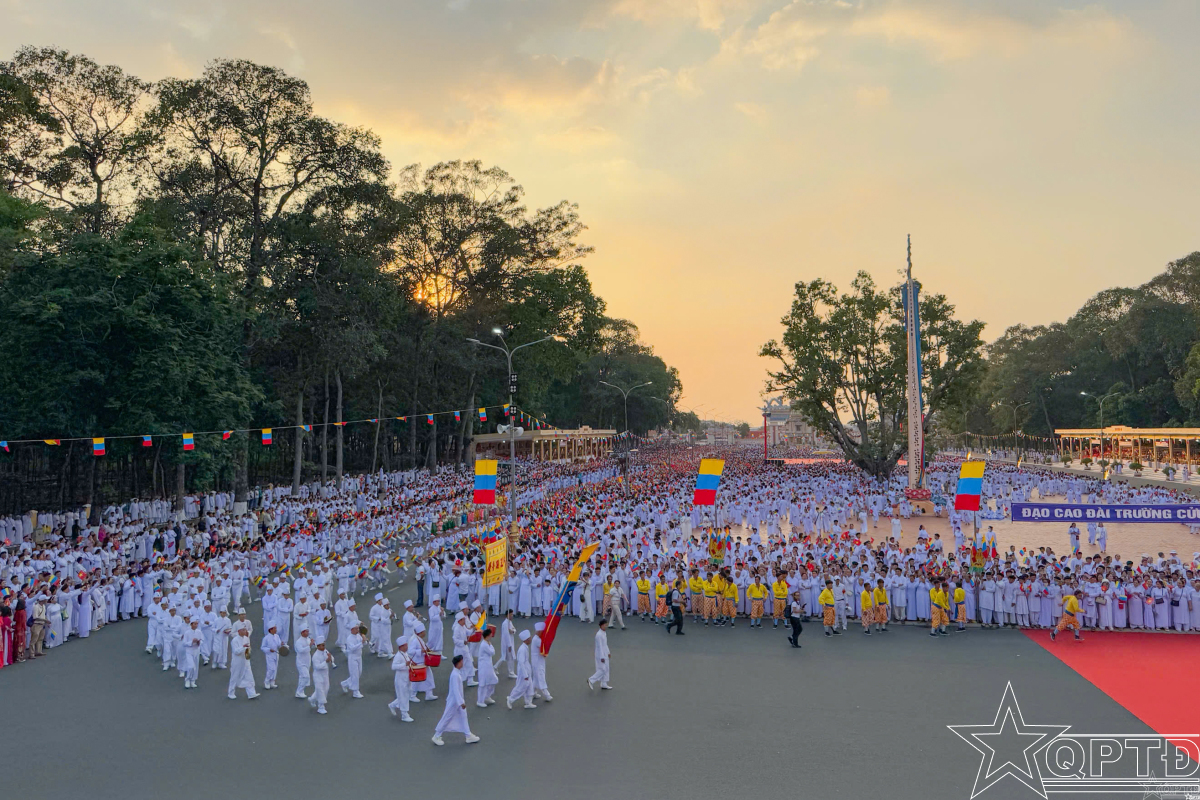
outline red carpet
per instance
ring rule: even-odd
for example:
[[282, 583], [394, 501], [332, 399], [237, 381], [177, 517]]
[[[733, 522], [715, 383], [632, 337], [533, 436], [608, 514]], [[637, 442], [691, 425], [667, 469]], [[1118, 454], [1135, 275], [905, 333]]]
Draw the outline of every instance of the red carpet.
[[1074, 642], [1069, 632], [1059, 636], [1057, 642], [1051, 642], [1048, 631], [1028, 630], [1025, 634], [1137, 717], [1160, 735], [1200, 733], [1200, 694], [1197, 690], [1197, 680], [1200, 676], [1200, 636], [1145, 633], [1104, 632], [1086, 632], [1082, 643]]

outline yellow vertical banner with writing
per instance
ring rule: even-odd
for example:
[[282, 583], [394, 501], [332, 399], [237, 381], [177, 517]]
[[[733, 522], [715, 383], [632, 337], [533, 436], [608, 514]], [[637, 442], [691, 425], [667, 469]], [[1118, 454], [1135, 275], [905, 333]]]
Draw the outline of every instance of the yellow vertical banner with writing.
[[501, 583], [506, 579], [508, 566], [507, 561], [507, 550], [508, 542], [507, 538], [500, 538], [485, 545], [486, 565], [483, 586], [488, 587]]

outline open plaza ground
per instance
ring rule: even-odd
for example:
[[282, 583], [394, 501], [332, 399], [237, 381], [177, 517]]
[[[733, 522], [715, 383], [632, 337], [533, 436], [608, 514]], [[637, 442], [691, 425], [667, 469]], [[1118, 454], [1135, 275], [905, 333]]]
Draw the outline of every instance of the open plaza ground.
[[[534, 710], [476, 709], [468, 690], [470, 724], [483, 741], [469, 746], [448, 733], [445, 748], [428, 741], [443, 701], [413, 705], [414, 724], [402, 724], [387, 712], [393, 686], [388, 661], [366, 657], [360, 701], [336, 691], [346, 666], [334, 671], [328, 716], [317, 716], [304, 701], [291, 697], [297, 681], [290, 658], [282, 659], [279, 688], [251, 701], [225, 699], [228, 672], [201, 670], [199, 691], [181, 692], [179, 680], [143, 651], [145, 621], [122, 622], [54, 652], [54, 658], [3, 670], [0, 682], [6, 717], [19, 747], [41, 753], [40, 768], [7, 774], [5, 797], [137, 800], [141, 798], [427, 796], [517, 796], [531, 800], [772, 796], [966, 800], [972, 792], [981, 756], [945, 726], [990, 723], [1010, 681], [1028, 724], [1070, 725], [1073, 731], [1148, 734], [1182, 720], [1200, 721], [1193, 669], [1200, 657], [1200, 637], [1140, 634], [1134, 673], [1085, 677], [1054, 655], [1089, 652], [1089, 665], [1119, 650], [1120, 635], [1089, 634], [1084, 643], [1035, 641], [1018, 630], [977, 631], [932, 640], [920, 626], [893, 626], [887, 635], [861, 636], [855, 623], [843, 637], [825, 638], [816, 624], [806, 628], [800, 651], [789, 648], [783, 630], [717, 629], [687, 624], [685, 637], [665, 635], [661, 626], [630, 619], [627, 630], [611, 631], [613, 692], [589, 691], [585, 679], [591, 672], [593, 626], [566, 619], [549, 660], [548, 679], [555, 698]], [[987, 790], [987, 798], [1032, 798], [1028, 788], [1009, 777]], [[1152, 643], [1174, 641], [1187, 649], [1164, 658]], [[392, 603], [413, 595], [408, 582], [390, 593]], [[1120, 693], [1124, 686], [1153, 690], [1130, 699]], [[253, 669], [261, 682], [263, 663], [256, 650]], [[447, 667], [436, 670], [443, 698]], [[506, 694], [512, 682], [502, 678], [497, 695]]]

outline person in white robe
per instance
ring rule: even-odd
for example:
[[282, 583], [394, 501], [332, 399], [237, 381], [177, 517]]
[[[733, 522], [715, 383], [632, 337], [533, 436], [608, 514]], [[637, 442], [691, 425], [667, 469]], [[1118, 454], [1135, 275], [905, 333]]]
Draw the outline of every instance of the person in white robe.
[[482, 638], [479, 644], [478, 657], [476, 664], [478, 683], [476, 703], [477, 707], [485, 708], [495, 703], [493, 695], [499, 680], [492, 658], [495, 654], [495, 648], [492, 643], [494, 637], [495, 629], [489, 626], [482, 631]]
[[478, 684], [471, 678], [474, 671], [474, 667], [467, 640], [471, 632], [467, 624], [467, 617], [461, 611], [455, 613], [455, 619], [452, 628], [453, 655], [463, 657], [463, 668], [467, 681], [467, 686], [474, 686]]
[[513, 620], [514, 609], [510, 608], [506, 610], [505, 618], [501, 624], [500, 648], [501, 658], [506, 664], [509, 678], [516, 678], [515, 666], [516, 662], [516, 643], [517, 632]]
[[415, 624], [421, 620], [420, 616], [416, 611], [412, 600], [404, 600], [404, 613], [402, 619], [403, 629], [400, 638], [407, 641], [412, 635]]
[[[426, 666], [425, 653], [432, 652], [425, 643], [426, 628], [424, 623], [417, 622], [409, 641], [408, 652], [414, 666]], [[411, 682], [411, 692], [410, 701], [419, 703], [418, 692], [424, 692], [426, 701], [438, 699], [435, 690], [435, 682], [433, 669], [429, 667], [426, 671], [425, 681]]]
[[541, 636], [545, 629], [545, 622], [537, 622], [534, 627], [534, 633], [530, 645], [530, 656], [532, 671], [532, 677], [535, 689], [535, 695], [547, 701], [553, 700], [548, 688], [546, 673], [546, 658], [542, 653], [542, 640]]
[[533, 702], [534, 690], [530, 657], [530, 645], [531, 633], [527, 630], [522, 630], [519, 635], [521, 643], [517, 652], [517, 673], [516, 682], [507, 699], [507, 706], [510, 710], [517, 699], [524, 699], [524, 708], [528, 709], [537, 708]]
[[[59, 646], [65, 638], [64, 630], [63, 607], [55, 595], [47, 605], [47, 616], [49, 624], [47, 634], [47, 647], [52, 648]], [[152, 652], [154, 647], [150, 647], [147, 652]]]
[[343, 693], [351, 693], [354, 698], [361, 699], [365, 696], [360, 693], [359, 685], [362, 669], [362, 654], [367, 638], [362, 634], [358, 622], [353, 622], [342, 649], [347, 656], [348, 678], [342, 681], [340, 685]]
[[203, 641], [203, 635], [200, 629], [200, 618], [193, 618], [187, 630], [183, 632], [181, 639], [183, 658], [183, 668], [185, 681], [184, 685], [185, 689], [197, 689], [197, 682], [201, 648]]
[[254, 699], [259, 696], [255, 689], [255, 682], [251, 668], [250, 659], [252, 647], [248, 632], [244, 629], [240, 629], [232, 645], [232, 656], [229, 685], [227, 695], [229, 699], [236, 699], [236, 691], [239, 687], [244, 690], [248, 699]]
[[312, 672], [314, 692], [308, 698], [309, 705], [317, 710], [318, 714], [326, 715], [326, 704], [330, 682], [329, 673], [333, 659], [332, 655], [326, 648], [325, 641], [318, 641], [315, 649], [312, 653]]
[[392, 657], [391, 644], [391, 621], [393, 617], [391, 609], [382, 593], [376, 593], [375, 602], [368, 614], [370, 622], [370, 649], [377, 657], [388, 658]]
[[447, 732], [459, 732], [464, 734], [466, 743], [476, 743], [481, 739], [470, 730], [464, 693], [465, 673], [463, 656], [455, 655], [452, 661], [454, 668], [450, 676], [445, 709], [442, 716], [436, 726], [432, 740], [435, 745], [440, 746], [444, 745], [443, 734]]
[[184, 624], [182, 619], [178, 616], [176, 608], [170, 607], [165, 618], [159, 621], [163, 644], [162, 651], [162, 658], [163, 672], [178, 664], [179, 654], [177, 649], [182, 638]]
[[443, 620], [446, 613], [440, 602], [440, 596], [435, 593], [432, 598], [428, 617], [426, 643], [427, 649], [436, 653], [441, 653], [443, 649]]
[[306, 623], [297, 633], [293, 651], [298, 678], [298, 685], [294, 696], [299, 699], [308, 699], [305, 690], [311, 683], [311, 676], [312, 654], [315, 647], [315, 641], [311, 638]]
[[388, 706], [390, 713], [394, 716], [398, 716], [402, 722], [411, 722], [415, 720], [409, 715], [410, 699], [412, 692], [410, 674], [410, 669], [415, 665], [408, 653], [409, 640], [401, 636], [396, 639], [396, 652], [392, 660], [391, 667], [393, 671], [395, 698]]
[[291, 635], [292, 613], [295, 605], [290, 596], [290, 589], [285, 582], [279, 589], [279, 598], [276, 611], [277, 632], [282, 643], [287, 644]]
[[217, 618], [213, 625], [213, 632], [210, 653], [210, 662], [212, 670], [223, 669], [228, 667], [232, 622], [229, 617], [226, 609], [222, 607], [218, 612]]
[[611, 656], [607, 638], [607, 629], [608, 623], [607, 619], [600, 619], [599, 628], [595, 636], [594, 645], [594, 653], [595, 671], [592, 676], [588, 678], [589, 689], [594, 689], [597, 683], [605, 690], [613, 688], [608, 683], [610, 678]]
[[273, 623], [268, 628], [259, 647], [265, 656], [266, 668], [264, 679], [264, 689], [278, 688], [276, 682], [279, 660], [279, 652], [282, 642], [277, 632], [278, 626]]

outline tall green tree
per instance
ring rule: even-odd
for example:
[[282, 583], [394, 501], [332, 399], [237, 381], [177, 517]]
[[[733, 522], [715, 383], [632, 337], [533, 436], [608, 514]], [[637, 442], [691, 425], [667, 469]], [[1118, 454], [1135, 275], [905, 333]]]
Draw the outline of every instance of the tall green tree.
[[54, 48], [25, 47], [0, 69], [19, 90], [16, 96], [19, 103], [29, 96], [37, 107], [18, 117], [5, 133], [8, 189], [71, 212], [85, 230], [95, 233], [119, 221], [115, 213], [129, 201], [140, 144], [138, 131], [150, 85], [113, 65], [100, 65], [91, 59]]
[[[839, 445], [848, 459], [872, 475], [887, 476], [907, 451], [906, 420], [906, 343], [898, 291], [880, 292], [867, 272], [859, 272], [847, 293], [839, 294], [835, 286], [821, 279], [797, 284], [791, 311], [783, 318], [784, 336], [763, 346], [761, 355], [775, 360], [778, 368], [768, 371], [768, 391], [782, 391], [796, 410]], [[942, 295], [925, 294], [920, 299], [926, 430], [942, 411], [969, 401], [971, 384], [982, 374], [982, 325], [980, 321], [963, 322], [954, 317], [953, 308]]]

